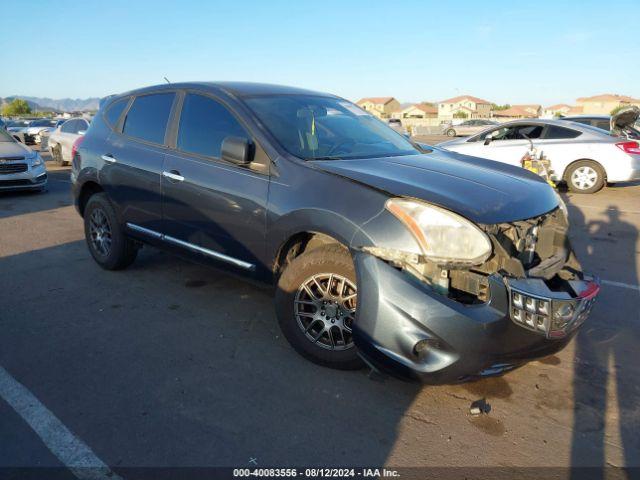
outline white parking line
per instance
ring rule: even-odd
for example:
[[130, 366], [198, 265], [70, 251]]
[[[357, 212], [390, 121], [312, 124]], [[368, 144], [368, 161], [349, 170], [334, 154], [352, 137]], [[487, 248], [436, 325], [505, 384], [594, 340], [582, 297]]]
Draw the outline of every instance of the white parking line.
[[640, 291], [640, 286], [626, 283], [607, 280], [601, 280], [601, 283], [604, 284], [617, 287], [630, 289], [633, 290]]
[[96, 480], [122, 480], [119, 476], [113, 473], [106, 464], [101, 461], [86, 444], [65, 427], [60, 420], [39, 401], [29, 390], [11, 376], [4, 368], [0, 367], [0, 395], [22, 418], [36, 433], [51, 452], [79, 479]]

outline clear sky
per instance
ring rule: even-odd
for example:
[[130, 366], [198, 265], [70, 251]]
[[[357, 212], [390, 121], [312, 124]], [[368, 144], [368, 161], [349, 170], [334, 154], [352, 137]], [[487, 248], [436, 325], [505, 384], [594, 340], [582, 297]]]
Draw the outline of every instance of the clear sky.
[[604, 93], [619, 93], [640, 97], [640, 40], [637, 20], [639, 1], [513, 1], [297, 0], [174, 1], [142, 0], [2, 0], [3, 45], [0, 49], [0, 97], [19, 95], [80, 98], [105, 95], [163, 82], [164, 75], [172, 81], [199, 80], [241, 80], [293, 85], [334, 93], [355, 100], [365, 96], [394, 96], [402, 102], [443, 99], [460, 94], [472, 94], [497, 103], [573, 103], [576, 97]]

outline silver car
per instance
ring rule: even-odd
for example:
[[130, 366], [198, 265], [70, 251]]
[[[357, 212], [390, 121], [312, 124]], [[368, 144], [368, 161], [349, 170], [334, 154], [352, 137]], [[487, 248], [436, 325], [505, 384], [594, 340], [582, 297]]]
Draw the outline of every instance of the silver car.
[[525, 119], [508, 122], [492, 127], [472, 137], [452, 140], [439, 144], [441, 148], [471, 156], [489, 159], [513, 165], [521, 166], [522, 157], [529, 151], [531, 139], [534, 146], [549, 159], [552, 171], [551, 179], [555, 181], [566, 181], [571, 190], [580, 193], [593, 193], [599, 190], [607, 183], [634, 181], [640, 179], [640, 144], [636, 141], [614, 136], [599, 128], [562, 120]]
[[55, 162], [60, 165], [70, 164], [72, 160], [72, 149], [74, 142], [88, 130], [89, 126], [89, 121], [84, 118], [73, 118], [68, 120], [49, 134], [48, 141], [48, 149]]
[[44, 162], [38, 153], [15, 140], [12, 135], [4, 130], [0, 129], [0, 191], [13, 190], [43, 190], [47, 184], [47, 172]]
[[445, 124], [443, 128], [443, 133], [449, 137], [464, 136], [469, 136], [480, 132], [490, 126], [497, 125], [497, 122], [483, 119], [473, 119], [471, 120], [467, 120], [457, 125], [450, 124]]

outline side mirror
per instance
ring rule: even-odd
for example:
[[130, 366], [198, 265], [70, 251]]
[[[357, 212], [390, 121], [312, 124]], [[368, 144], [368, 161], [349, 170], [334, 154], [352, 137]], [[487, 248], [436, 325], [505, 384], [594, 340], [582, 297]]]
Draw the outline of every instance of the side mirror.
[[250, 141], [244, 138], [234, 137], [227, 137], [222, 141], [221, 152], [221, 159], [239, 165], [247, 165], [253, 161], [254, 147]]
[[485, 138], [484, 143], [485, 146], [489, 145], [492, 142], [493, 138], [491, 135], [487, 135]]

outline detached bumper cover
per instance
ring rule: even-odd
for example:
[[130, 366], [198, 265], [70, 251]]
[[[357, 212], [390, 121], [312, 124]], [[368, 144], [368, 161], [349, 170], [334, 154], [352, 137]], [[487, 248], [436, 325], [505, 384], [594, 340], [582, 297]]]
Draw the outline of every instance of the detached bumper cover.
[[490, 300], [486, 304], [465, 305], [439, 294], [411, 275], [401, 271], [372, 255], [358, 251], [354, 256], [358, 279], [358, 310], [353, 332], [355, 341], [365, 359], [381, 370], [401, 377], [418, 379], [427, 383], [454, 383], [475, 377], [501, 374], [530, 360], [551, 354], [563, 348], [573, 336], [587, 315], [599, 288], [596, 281], [589, 279], [574, 282], [573, 289], [587, 294], [582, 295], [569, 292], [554, 293], [560, 300], [573, 304], [573, 315], [562, 328], [562, 335], [550, 335], [551, 329], [529, 328], [512, 317], [513, 291], [532, 292], [537, 299], [544, 299], [538, 279], [506, 280], [497, 274], [489, 277]]

